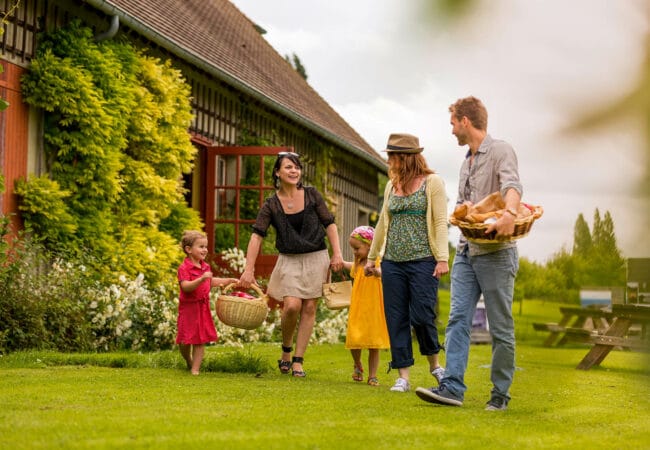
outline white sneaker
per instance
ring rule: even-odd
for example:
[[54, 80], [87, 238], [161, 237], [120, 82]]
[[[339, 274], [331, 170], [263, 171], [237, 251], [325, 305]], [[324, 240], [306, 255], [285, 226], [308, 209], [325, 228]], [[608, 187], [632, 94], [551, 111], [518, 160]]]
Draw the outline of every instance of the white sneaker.
[[408, 381], [402, 378], [398, 378], [395, 383], [390, 389], [390, 391], [397, 392], [408, 392], [410, 389], [410, 385]]
[[442, 367], [438, 367], [431, 371], [431, 373], [437, 381], [439, 386], [445, 374], [445, 369]]

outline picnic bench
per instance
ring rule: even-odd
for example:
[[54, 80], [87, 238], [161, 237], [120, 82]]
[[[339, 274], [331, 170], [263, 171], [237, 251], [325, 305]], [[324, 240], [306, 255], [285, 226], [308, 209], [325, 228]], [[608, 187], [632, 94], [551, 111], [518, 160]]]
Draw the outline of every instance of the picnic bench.
[[564, 345], [567, 341], [573, 341], [584, 342], [584, 339], [590, 335], [604, 332], [609, 326], [614, 317], [613, 312], [608, 308], [604, 308], [596, 306], [578, 307], [573, 307], [565, 306], [560, 308], [562, 317], [558, 323], [533, 323], [534, 329], [538, 331], [545, 331], [549, 333], [543, 344], [548, 347]]
[[[613, 304], [612, 309], [613, 319], [610, 325], [604, 333], [587, 337], [585, 341], [593, 345], [589, 351], [576, 368], [582, 370], [587, 370], [595, 365], [599, 365], [615, 347], [631, 350], [642, 351], [650, 351], [650, 336], [647, 331], [650, 324], [650, 305], [644, 304]], [[636, 326], [638, 327], [638, 333], [630, 331]]]

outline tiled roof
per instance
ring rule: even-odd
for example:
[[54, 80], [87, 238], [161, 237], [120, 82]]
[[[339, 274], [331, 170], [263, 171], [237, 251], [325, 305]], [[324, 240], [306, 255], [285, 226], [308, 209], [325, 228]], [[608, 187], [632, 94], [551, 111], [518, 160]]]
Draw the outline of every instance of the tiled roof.
[[385, 167], [384, 160], [272, 47], [256, 30], [253, 22], [227, 0], [85, 0], [90, 4], [109, 14], [118, 16], [120, 21], [159, 45], [184, 59], [191, 59], [191, 63], [200, 65], [253, 96], [283, 114], [292, 118], [317, 133], [372, 162], [379, 167]]

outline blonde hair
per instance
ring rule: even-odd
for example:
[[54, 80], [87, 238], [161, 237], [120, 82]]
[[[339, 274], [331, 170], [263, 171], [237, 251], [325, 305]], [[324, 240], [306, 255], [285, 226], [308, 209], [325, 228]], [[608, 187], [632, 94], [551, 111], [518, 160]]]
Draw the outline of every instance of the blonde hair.
[[185, 230], [182, 236], [181, 243], [181, 247], [184, 252], [187, 253], [185, 249], [187, 246], [192, 247], [194, 243], [197, 239], [207, 239], [206, 234], [200, 231], [196, 230]]

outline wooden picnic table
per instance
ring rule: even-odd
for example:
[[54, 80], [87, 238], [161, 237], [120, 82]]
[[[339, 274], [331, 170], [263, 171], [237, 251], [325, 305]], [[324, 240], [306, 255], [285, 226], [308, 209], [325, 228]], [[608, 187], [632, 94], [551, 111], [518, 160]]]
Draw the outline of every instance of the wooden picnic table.
[[551, 347], [555, 345], [560, 346], [573, 339], [582, 340], [585, 336], [589, 336], [594, 330], [603, 332], [608, 328], [610, 323], [614, 318], [614, 314], [609, 308], [591, 307], [586, 307], [564, 306], [559, 308], [562, 315], [562, 317], [558, 323], [533, 323], [534, 330], [550, 332], [543, 344], [544, 346]]
[[[628, 304], [624, 305], [616, 304], [612, 308], [612, 312], [615, 317], [611, 324], [603, 334], [589, 336], [588, 342], [593, 345], [587, 354], [578, 365], [576, 369], [587, 370], [595, 365], [599, 365], [616, 346], [625, 349], [643, 351], [650, 351], [650, 336], [647, 329], [650, 325], [650, 305], [644, 304]], [[639, 333], [630, 333], [631, 327], [638, 325], [640, 328]]]

